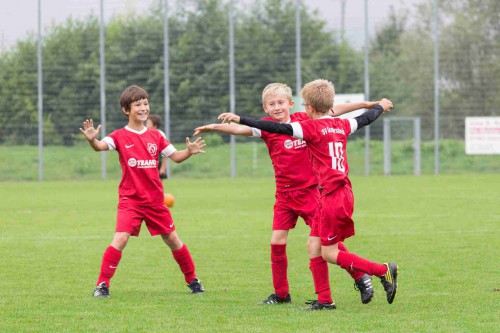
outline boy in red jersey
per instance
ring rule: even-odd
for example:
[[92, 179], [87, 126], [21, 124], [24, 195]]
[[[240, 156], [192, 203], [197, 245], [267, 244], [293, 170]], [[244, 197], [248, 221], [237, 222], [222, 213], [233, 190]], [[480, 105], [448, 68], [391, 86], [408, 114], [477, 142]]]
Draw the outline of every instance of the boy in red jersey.
[[[290, 135], [296, 138], [305, 140], [310, 154], [312, 167], [322, 189], [320, 203], [320, 213], [318, 222], [314, 224], [311, 233], [318, 231], [321, 243], [321, 254], [324, 260], [337, 265], [351, 272], [360, 271], [380, 277], [385, 290], [388, 303], [392, 303], [396, 294], [398, 267], [395, 263], [382, 264], [370, 261], [352, 253], [343, 250], [341, 244], [346, 238], [354, 235], [354, 223], [352, 219], [354, 200], [350, 181], [348, 177], [349, 166], [347, 162], [346, 149], [347, 137], [358, 129], [368, 125], [374, 121], [384, 112], [390, 111], [394, 105], [387, 99], [382, 99], [379, 104], [363, 114], [352, 119], [345, 119], [333, 118], [329, 113], [333, 106], [335, 91], [332, 83], [325, 80], [315, 80], [305, 85], [301, 92], [309, 119], [289, 124], [238, 116], [231, 113], [220, 114], [219, 118], [224, 122], [235, 122], [273, 133]], [[322, 306], [315, 300], [311, 306]]]
[[[157, 130], [161, 133], [163, 137], [167, 138], [165, 133], [160, 129], [161, 125], [161, 117], [155, 114], [150, 114], [146, 123], [146, 127], [149, 129], [153, 129]], [[168, 178], [167, 175], [167, 169], [166, 158], [163, 158], [162, 154], [159, 154], [159, 164], [158, 166], [160, 179], [164, 179]]]
[[[267, 145], [275, 172], [276, 188], [271, 244], [271, 263], [274, 291], [262, 304], [291, 303], [287, 273], [288, 262], [286, 252], [287, 241], [289, 230], [295, 228], [299, 215], [311, 228], [314, 219], [317, 214], [320, 196], [318, 188], [318, 182], [314, 174], [308, 159], [308, 155], [305, 142], [286, 135], [270, 133], [254, 128], [233, 124], [209, 124], [195, 129], [194, 135], [204, 132], [218, 131], [224, 133], [236, 135], [260, 137]], [[303, 112], [289, 113], [294, 104], [292, 100], [292, 90], [284, 83], [271, 83], [263, 89], [262, 97], [263, 109], [270, 116], [262, 118], [283, 123], [308, 119], [307, 114]], [[319, 304], [323, 304], [325, 309], [334, 309], [330, 288], [327, 263], [321, 256], [321, 248], [319, 236], [314, 228], [308, 240], [308, 250], [310, 258], [310, 267]], [[367, 303], [371, 300], [373, 293], [370, 276], [359, 271], [350, 272], [360, 290], [363, 303]], [[336, 116], [356, 109], [372, 107], [379, 102], [363, 102], [341, 105], [337, 106], [333, 111]], [[348, 250], [340, 243], [341, 249]]]
[[205, 142], [199, 137], [193, 142], [186, 138], [187, 148], [179, 151], [157, 131], [147, 129], [144, 125], [150, 112], [147, 91], [137, 86], [130, 86], [123, 91], [120, 97], [120, 102], [122, 110], [128, 119], [128, 125], [123, 128], [113, 132], [101, 140], [96, 139], [102, 125], [95, 128], [92, 119], [83, 121], [83, 126], [80, 130], [95, 151], [112, 150], [117, 150], [122, 170], [122, 177], [119, 187], [119, 198], [116, 229], [112, 242], [105, 251], [103, 256], [100, 273], [93, 295], [99, 297], [110, 298], [109, 292], [110, 280], [113, 276], [122, 256], [122, 252], [131, 236], [138, 236], [143, 220], [152, 236], [160, 235], [171, 251], [183, 274], [186, 282], [192, 293], [205, 292], [195, 273], [195, 266], [187, 246], [181, 241], [177, 233], [169, 210], [164, 203], [162, 182], [159, 177], [157, 165], [160, 153], [178, 163], [182, 162], [197, 153], [204, 153]]

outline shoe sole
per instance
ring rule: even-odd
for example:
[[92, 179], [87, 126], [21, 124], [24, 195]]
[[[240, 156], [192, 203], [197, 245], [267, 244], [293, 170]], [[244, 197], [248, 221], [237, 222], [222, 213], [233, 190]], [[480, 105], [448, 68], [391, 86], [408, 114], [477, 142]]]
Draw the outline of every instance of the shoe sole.
[[392, 279], [394, 287], [393, 292], [390, 296], [387, 303], [392, 304], [394, 299], [396, 295], [397, 289], [397, 281], [398, 269], [398, 265], [396, 265], [395, 270], [393, 274], [390, 275], [392, 275]]
[[374, 296], [374, 294], [372, 293], [369, 299], [365, 300], [362, 300], [363, 305], [364, 304], [366, 304], [370, 303]]

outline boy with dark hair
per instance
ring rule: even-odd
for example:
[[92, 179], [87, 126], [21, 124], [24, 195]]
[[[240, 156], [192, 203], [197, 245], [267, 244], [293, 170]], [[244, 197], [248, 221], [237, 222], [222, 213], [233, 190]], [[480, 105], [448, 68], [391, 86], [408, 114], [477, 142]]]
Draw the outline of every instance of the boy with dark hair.
[[[153, 129], [158, 130], [163, 137], [167, 139], [166, 135], [161, 129], [162, 122], [160, 116], [159, 116], [155, 114], [150, 114], [146, 123], [146, 127], [149, 129]], [[159, 154], [158, 166], [160, 179], [166, 179], [167, 177], [167, 168], [166, 159], [162, 157], [164, 156], [161, 154]]]
[[114, 238], [104, 253], [100, 272], [93, 295], [96, 297], [109, 298], [110, 280], [114, 275], [130, 236], [139, 236], [141, 224], [144, 220], [151, 236], [160, 235], [170, 249], [184, 276], [185, 281], [192, 293], [199, 293], [204, 292], [204, 288], [196, 276], [194, 263], [187, 247], [180, 239], [177, 233], [168, 207], [164, 204], [162, 183], [158, 175], [157, 162], [160, 153], [177, 163], [181, 163], [193, 155], [204, 152], [205, 144], [201, 137], [192, 142], [186, 137], [187, 148], [179, 151], [157, 131], [147, 129], [144, 125], [150, 112], [148, 94], [145, 90], [137, 86], [130, 86], [123, 91], [120, 97], [122, 111], [128, 119], [128, 125], [113, 132], [101, 140], [97, 139], [101, 125], [94, 129], [93, 119], [83, 121], [83, 126], [80, 130], [95, 151], [116, 150], [119, 155], [119, 159], [122, 169], [122, 177], [119, 187], [119, 198], [117, 220]]
[[[346, 149], [347, 137], [358, 129], [368, 125], [377, 119], [382, 113], [390, 111], [394, 105], [387, 99], [382, 99], [379, 104], [363, 114], [352, 119], [331, 118], [330, 111], [333, 107], [335, 91], [332, 83], [325, 80], [315, 80], [305, 85], [301, 92], [307, 114], [310, 119], [289, 123], [282, 123], [245, 117], [241, 117], [231, 113], [223, 113], [218, 118], [224, 122], [235, 122], [269, 132], [288, 135], [305, 140], [310, 156], [310, 162], [322, 189], [320, 203], [320, 212], [319, 219], [313, 225], [311, 233], [317, 232], [320, 238], [322, 258], [328, 262], [339, 266], [351, 272], [360, 271], [380, 277], [385, 290], [388, 303], [392, 303], [396, 294], [398, 267], [395, 263], [382, 264], [370, 261], [354, 254], [343, 250], [341, 245], [344, 240], [354, 235], [354, 223], [352, 219], [354, 201], [352, 192], [351, 183], [348, 177], [349, 166], [347, 162]], [[322, 307], [321, 302], [314, 300], [311, 306]]]

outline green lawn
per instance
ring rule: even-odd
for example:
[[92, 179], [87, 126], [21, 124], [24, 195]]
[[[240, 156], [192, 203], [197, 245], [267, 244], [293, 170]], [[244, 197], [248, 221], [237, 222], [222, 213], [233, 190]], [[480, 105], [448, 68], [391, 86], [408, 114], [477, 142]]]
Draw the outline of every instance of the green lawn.
[[415, 332], [498, 332], [500, 325], [499, 259], [500, 249], [500, 175], [480, 175], [352, 177], [356, 201], [355, 218], [357, 235], [346, 242], [350, 250], [373, 260], [398, 262], [400, 268], [398, 293], [392, 306], [387, 304], [382, 286], [374, 279], [375, 297], [369, 305], [362, 304], [349, 276], [337, 267], [330, 266], [332, 290], [338, 309], [334, 311], [305, 312], [298, 310], [307, 299], [315, 299], [306, 248], [308, 230], [302, 222], [290, 235], [288, 250], [292, 304], [272, 306], [256, 304], [272, 293], [269, 253], [274, 186], [273, 178], [209, 179], [172, 179], [165, 182], [167, 190], [177, 197], [172, 212], [180, 236], [189, 247], [197, 266], [197, 273], [208, 292], [198, 295], [190, 294], [176, 263], [159, 237], [151, 238], [144, 227], [140, 237], [131, 239], [111, 285], [111, 299], [94, 299], [92, 295], [103, 252], [113, 238], [118, 181], [45, 182], [4, 182], [0, 184], [0, 332], [96, 332]]
[[[86, 142], [80, 142], [71, 147], [55, 146], [44, 147], [43, 154], [44, 180], [50, 181], [73, 180], [101, 180], [102, 153], [106, 157], [107, 171], [107, 179], [119, 179], [121, 172], [116, 152], [95, 153]], [[180, 164], [171, 163], [172, 175], [176, 178], [222, 178], [231, 176], [231, 146], [223, 143], [221, 138], [213, 135], [207, 137], [206, 154], [199, 154]], [[500, 155], [466, 155], [463, 141], [442, 140], [440, 144], [440, 174], [499, 173]], [[0, 181], [31, 181], [39, 179], [39, 155], [37, 146], [0, 146]], [[266, 146], [260, 139], [254, 138], [246, 139], [238, 138], [235, 150], [235, 169], [237, 177], [273, 177], [273, 170]], [[412, 175], [414, 171], [413, 159], [414, 155], [412, 141], [393, 141], [391, 148], [391, 174], [396, 175]], [[365, 142], [361, 139], [349, 141], [347, 151], [351, 175], [365, 175]], [[384, 175], [384, 163], [383, 142], [374, 140], [370, 144], [370, 175]], [[422, 142], [421, 157], [421, 174], [431, 175], [435, 173], [434, 164], [434, 142]], [[179, 149], [185, 149], [185, 143], [174, 144]]]

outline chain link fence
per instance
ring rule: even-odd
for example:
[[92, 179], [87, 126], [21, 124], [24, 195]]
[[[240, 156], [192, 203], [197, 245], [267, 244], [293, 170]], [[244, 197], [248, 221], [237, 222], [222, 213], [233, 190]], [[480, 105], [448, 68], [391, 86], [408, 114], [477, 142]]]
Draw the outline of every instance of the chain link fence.
[[[119, 107], [119, 94], [126, 87], [136, 83], [150, 93], [151, 112], [166, 120], [165, 129], [170, 139], [178, 149], [184, 149], [185, 141], [197, 126], [215, 122], [219, 113], [232, 111], [242, 115], [263, 116], [261, 90], [270, 82], [285, 82], [298, 94], [302, 84], [318, 78], [330, 79], [335, 85], [337, 94], [361, 94], [373, 101], [386, 96], [394, 102], [395, 108], [389, 117], [418, 117], [421, 128], [420, 174], [498, 172], [499, 155], [465, 155], [465, 117], [498, 117], [500, 64], [498, 60], [499, 1], [393, 1], [341, 0], [305, 1], [287, 0], [233, 1], [212, 0], [135, 2], [123, 0], [107, 1], [75, 0], [65, 2], [67, 14], [63, 20], [54, 20], [60, 10], [40, 0], [41, 7], [18, 8], [7, 14], [18, 18], [29, 17], [40, 22], [40, 35], [36, 27], [13, 42], [0, 44], [0, 181], [120, 178], [120, 172], [116, 152], [96, 154], [88, 146], [78, 129], [86, 117], [105, 125], [106, 134], [125, 125], [127, 121]], [[170, 168], [170, 177], [227, 177], [231, 176], [272, 177], [273, 171], [266, 148], [260, 139], [238, 137], [232, 147], [228, 135], [205, 134], [207, 153]], [[384, 174], [383, 121], [378, 121], [370, 126], [369, 135], [363, 129], [353, 136], [348, 146], [350, 169], [353, 175]], [[391, 174], [414, 174], [414, 141], [412, 123], [392, 122], [390, 148]], [[438, 136], [439, 166], [436, 170], [436, 127]], [[435, 81], [439, 87], [437, 111], [435, 105]], [[439, 14], [439, 30], [435, 25], [436, 7]], [[369, 10], [376, 6], [384, 6], [385, 10]], [[438, 58], [434, 55], [437, 41], [439, 47]], [[437, 128], [435, 120], [436, 110], [439, 116]]]

